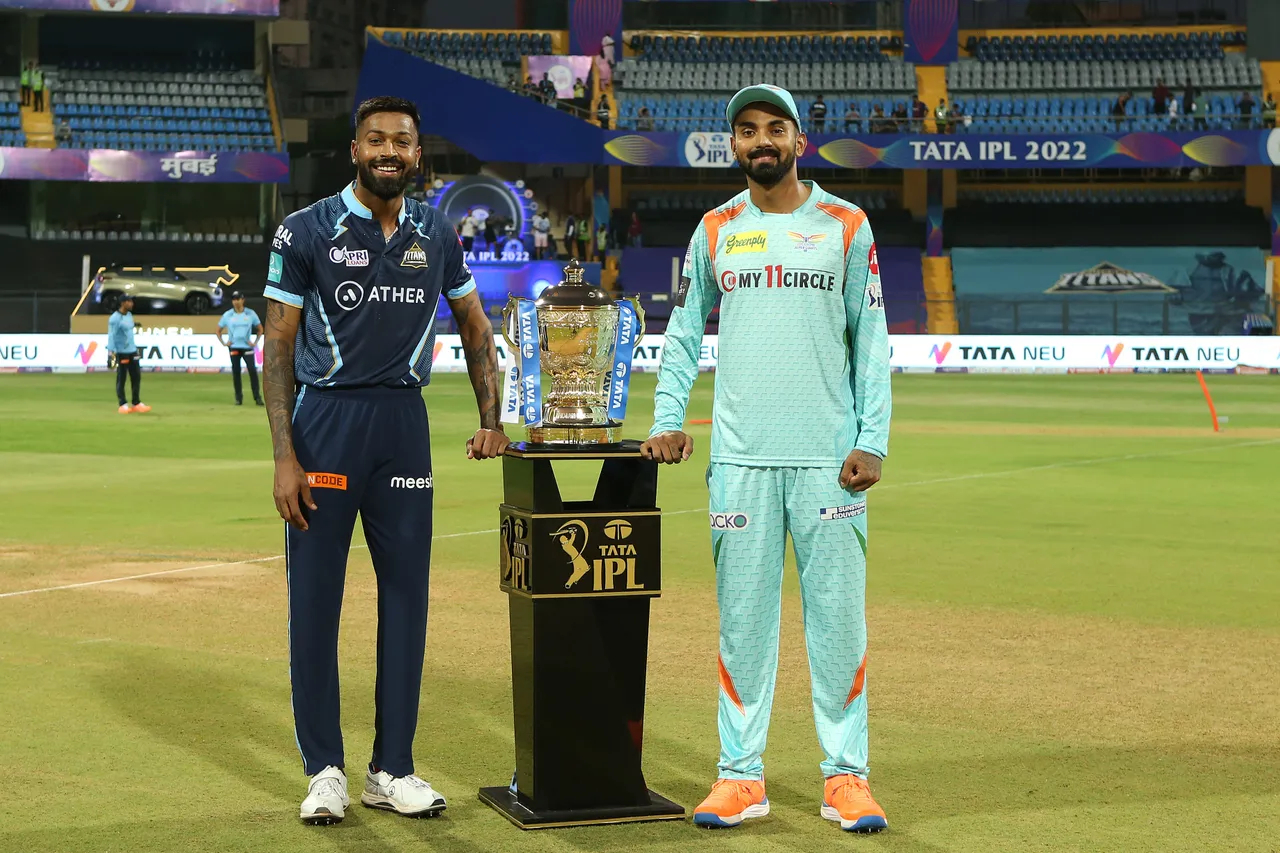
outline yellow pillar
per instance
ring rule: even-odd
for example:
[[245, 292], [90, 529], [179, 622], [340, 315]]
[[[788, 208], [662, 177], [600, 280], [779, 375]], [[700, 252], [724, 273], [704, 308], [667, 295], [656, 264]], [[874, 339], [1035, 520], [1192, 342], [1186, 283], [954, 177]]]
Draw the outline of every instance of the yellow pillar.
[[955, 307], [955, 299], [951, 261], [949, 257], [922, 257], [924, 288], [927, 304], [927, 326], [929, 334], [958, 334], [958, 323]]

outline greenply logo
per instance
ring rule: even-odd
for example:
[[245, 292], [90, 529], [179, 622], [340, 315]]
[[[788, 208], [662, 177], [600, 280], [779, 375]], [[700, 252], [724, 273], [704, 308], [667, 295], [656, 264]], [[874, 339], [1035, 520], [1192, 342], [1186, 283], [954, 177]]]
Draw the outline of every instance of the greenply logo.
[[730, 234], [726, 239], [726, 255], [746, 253], [761, 253], [767, 251], [767, 232], [762, 230], [737, 234]]

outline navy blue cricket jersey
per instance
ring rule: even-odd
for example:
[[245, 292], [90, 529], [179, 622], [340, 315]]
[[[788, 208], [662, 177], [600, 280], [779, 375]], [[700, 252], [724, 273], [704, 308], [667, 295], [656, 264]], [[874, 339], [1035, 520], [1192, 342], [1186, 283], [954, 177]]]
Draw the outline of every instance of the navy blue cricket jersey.
[[339, 388], [425, 386], [429, 381], [433, 355], [434, 323], [441, 293], [456, 300], [476, 288], [454, 228], [433, 208], [405, 198], [396, 232], [387, 241], [370, 210], [355, 197], [353, 185], [285, 218], [274, 235], [265, 297], [303, 309], [295, 351], [295, 377], [304, 385]]

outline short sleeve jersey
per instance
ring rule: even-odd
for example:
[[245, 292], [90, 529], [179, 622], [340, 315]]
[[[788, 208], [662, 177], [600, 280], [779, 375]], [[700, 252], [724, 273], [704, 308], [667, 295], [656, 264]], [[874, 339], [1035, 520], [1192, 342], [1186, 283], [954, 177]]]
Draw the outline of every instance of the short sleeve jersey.
[[429, 383], [435, 336], [434, 328], [441, 294], [457, 300], [476, 289], [455, 229], [434, 209], [406, 197], [396, 230], [388, 240], [369, 209], [356, 198], [353, 185], [287, 217], [273, 236], [265, 297], [303, 309], [295, 351], [295, 377], [305, 385], [340, 388], [424, 386]]
[[852, 449], [883, 456], [887, 454], [891, 404], [889, 349], [877, 254], [870, 224], [863, 210], [807, 181], [812, 189], [806, 202], [790, 214], [765, 213], [755, 207], [746, 191], [706, 214], [695, 230], [686, 258], [678, 298], [667, 328], [658, 379], [653, 434], [682, 429], [689, 392], [696, 379], [705, 320], [718, 298], [721, 306], [710, 461], [749, 466], [840, 467]]
[[228, 309], [219, 320], [219, 328], [227, 330], [227, 338], [231, 347], [237, 349], [249, 349], [255, 330], [261, 323], [259, 316], [251, 309], [247, 308], [241, 312], [237, 312], [233, 309]]

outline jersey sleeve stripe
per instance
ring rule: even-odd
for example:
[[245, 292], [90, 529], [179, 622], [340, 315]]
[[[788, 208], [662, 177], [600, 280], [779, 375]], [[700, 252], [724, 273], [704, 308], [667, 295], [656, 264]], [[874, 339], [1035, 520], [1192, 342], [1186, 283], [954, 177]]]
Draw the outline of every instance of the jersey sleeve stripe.
[[840, 221], [843, 229], [844, 251], [846, 258], [852, 245], [855, 235], [867, 218], [864, 211], [832, 203], [819, 201], [815, 204], [816, 208]]
[[703, 218], [703, 222], [707, 236], [709, 256], [714, 265], [719, 228], [739, 216], [746, 208], [746, 202], [744, 201], [726, 209], [709, 211]]
[[450, 290], [446, 291], [447, 298], [452, 299], [459, 299], [476, 290], [476, 284], [474, 278], [470, 278], [465, 282]]
[[272, 286], [267, 286], [264, 290], [264, 297], [268, 299], [284, 303], [298, 308], [302, 308], [304, 304], [302, 297], [279, 288]]

